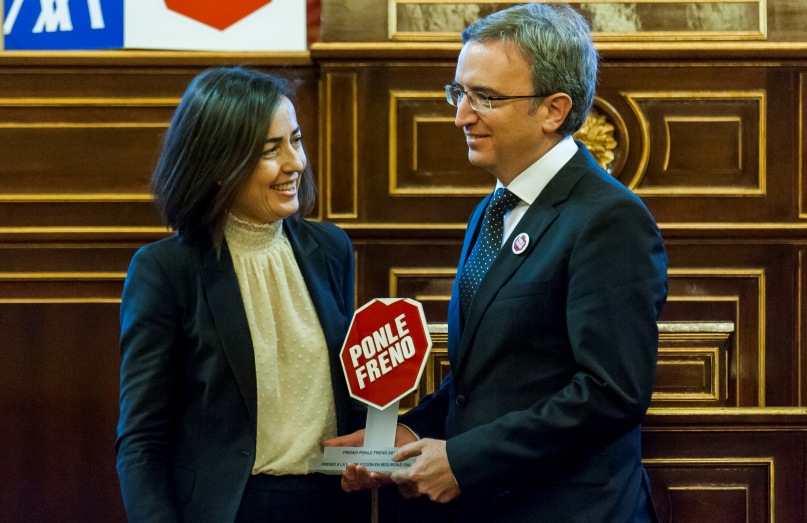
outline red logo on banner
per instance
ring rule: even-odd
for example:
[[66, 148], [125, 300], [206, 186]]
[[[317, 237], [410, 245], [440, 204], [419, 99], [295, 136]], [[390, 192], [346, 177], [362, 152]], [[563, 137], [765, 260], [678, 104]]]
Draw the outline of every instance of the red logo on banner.
[[354, 398], [382, 410], [416, 389], [432, 345], [424, 315], [419, 302], [403, 298], [397, 299], [373, 300], [356, 311], [341, 351], [340, 356], [349, 391]]
[[217, 0], [165, 0], [166, 6], [171, 10], [219, 30], [223, 30], [248, 16], [262, 7], [270, 4], [272, 0], [231, 0], [224, 2]]

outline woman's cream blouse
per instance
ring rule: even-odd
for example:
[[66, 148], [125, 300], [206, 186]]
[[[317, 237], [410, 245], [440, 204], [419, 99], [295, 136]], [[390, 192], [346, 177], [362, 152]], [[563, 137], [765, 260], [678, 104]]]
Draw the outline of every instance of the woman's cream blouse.
[[261, 473], [277, 475], [308, 473], [308, 459], [319, 455], [319, 441], [336, 436], [336, 418], [327, 348], [320, 323], [290, 245], [283, 231], [282, 221], [263, 225], [248, 223], [228, 214], [225, 226], [225, 238], [231, 254], [243, 301], [254, 349], [257, 384], [257, 446], [253, 474]]

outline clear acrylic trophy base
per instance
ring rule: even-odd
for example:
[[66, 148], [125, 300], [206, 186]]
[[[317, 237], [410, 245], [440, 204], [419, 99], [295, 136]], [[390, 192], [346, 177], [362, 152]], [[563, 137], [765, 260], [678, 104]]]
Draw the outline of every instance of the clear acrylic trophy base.
[[382, 410], [372, 406], [368, 406], [364, 445], [360, 447], [325, 447], [323, 458], [312, 458], [309, 463], [309, 471], [330, 474], [341, 474], [345, 469], [348, 463], [365, 466], [370, 472], [379, 472], [387, 474], [399, 469], [407, 468], [414, 462], [415, 458], [400, 462], [396, 462], [391, 459], [396, 449], [394, 444], [397, 422], [399, 400]]

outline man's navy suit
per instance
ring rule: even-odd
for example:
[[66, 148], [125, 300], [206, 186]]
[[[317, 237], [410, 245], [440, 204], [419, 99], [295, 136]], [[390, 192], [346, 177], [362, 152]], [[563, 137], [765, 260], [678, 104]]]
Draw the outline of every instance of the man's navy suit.
[[[657, 320], [667, 294], [667, 260], [660, 232], [642, 201], [599, 167], [581, 143], [578, 151], [542, 191], [515, 228], [478, 289], [466, 318], [462, 318], [458, 288], [459, 274], [477, 236], [488, 197], [478, 205], [468, 224], [457, 277], [449, 307], [448, 350], [451, 371], [437, 391], [400, 419], [422, 437], [446, 438], [448, 460], [463, 495], [455, 503], [457, 521], [548, 522], [649, 522], [649, 487], [641, 461], [640, 426], [649, 404], [654, 381], [658, 338]], [[530, 243], [519, 255], [510, 248], [518, 234], [527, 233]]]
[[[128, 518], [131, 523], [188, 521], [218, 523], [233, 521], [255, 460], [257, 407], [256, 376], [252, 342], [233, 262], [225, 244], [219, 258], [209, 244], [174, 236], [141, 248], [133, 258], [124, 288], [121, 313], [121, 404], [117, 443], [117, 468]], [[366, 415], [348, 397], [338, 355], [353, 313], [354, 283], [352, 247], [345, 233], [332, 225], [291, 218], [284, 219], [284, 228], [315, 308], [328, 346], [339, 435], [360, 428]]]

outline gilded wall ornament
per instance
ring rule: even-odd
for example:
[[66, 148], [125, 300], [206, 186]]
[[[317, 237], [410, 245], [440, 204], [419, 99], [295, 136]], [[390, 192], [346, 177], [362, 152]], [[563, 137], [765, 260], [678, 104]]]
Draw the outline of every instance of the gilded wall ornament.
[[614, 151], [617, 147], [618, 143], [614, 137], [614, 125], [610, 123], [607, 115], [600, 113], [597, 109], [593, 107], [590, 112], [581, 128], [574, 134], [574, 138], [584, 143], [589, 151], [601, 167], [610, 173], [615, 157]]

